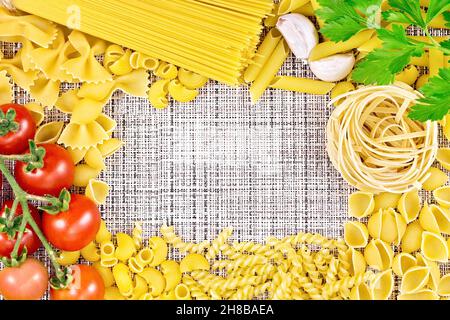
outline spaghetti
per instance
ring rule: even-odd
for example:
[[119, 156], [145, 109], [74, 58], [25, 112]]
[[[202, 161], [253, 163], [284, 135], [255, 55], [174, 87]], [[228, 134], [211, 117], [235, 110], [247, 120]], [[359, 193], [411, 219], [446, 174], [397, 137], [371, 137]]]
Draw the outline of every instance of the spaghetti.
[[244, 70], [252, 63], [261, 31], [263, 19], [270, 14], [273, 4], [272, 0], [172, 0], [168, 1], [152, 0], [18, 0], [8, 1], [2, 0], [3, 3], [11, 3], [17, 8], [114, 43], [128, 47], [151, 57], [160, 59], [210, 78], [232, 85], [238, 85]]
[[395, 193], [405, 193], [415, 189], [421, 189], [422, 185], [429, 177], [428, 171], [436, 158], [438, 147], [438, 127], [436, 122], [429, 122], [424, 123], [416, 122], [408, 118], [408, 110], [421, 95], [402, 83], [397, 86], [374, 86], [364, 87], [337, 97], [330, 104], [342, 100], [329, 119], [327, 130], [328, 141], [327, 146], [329, 156], [334, 166], [350, 184], [363, 191], [377, 193], [385, 191]]

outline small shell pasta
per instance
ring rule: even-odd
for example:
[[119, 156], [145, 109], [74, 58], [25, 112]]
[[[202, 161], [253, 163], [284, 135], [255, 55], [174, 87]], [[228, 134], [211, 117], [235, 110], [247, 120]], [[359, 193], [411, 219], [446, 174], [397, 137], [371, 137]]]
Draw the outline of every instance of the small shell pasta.
[[81, 249], [81, 254], [83, 258], [87, 261], [91, 262], [95, 262], [100, 260], [100, 253], [98, 248], [95, 242], [90, 242], [85, 248]]
[[439, 300], [439, 296], [432, 290], [428, 289], [424, 289], [413, 293], [405, 294], [401, 294], [396, 298], [399, 300]]
[[350, 299], [355, 300], [373, 300], [373, 292], [370, 288], [366, 283], [363, 282], [353, 287], [350, 293]]
[[420, 221], [415, 221], [410, 224], [407, 227], [401, 243], [401, 248], [403, 252], [410, 253], [419, 250], [421, 246], [422, 236], [423, 231], [424, 231], [419, 222]]
[[450, 210], [435, 205], [431, 205], [425, 204], [419, 216], [419, 221], [421, 225], [424, 230], [436, 233], [441, 233], [445, 234], [450, 235]]
[[366, 247], [364, 251], [364, 256], [368, 265], [373, 268], [377, 270], [382, 271], [389, 269], [392, 265], [394, 254], [392, 247], [384, 241], [377, 239], [372, 239]]
[[183, 273], [201, 270], [209, 270], [210, 268], [209, 262], [207, 260], [204, 256], [199, 254], [194, 253], [190, 253], [192, 254], [189, 254], [181, 260], [180, 267], [180, 271]]
[[[39, 105], [41, 104], [33, 103], [28, 103], [24, 105], [30, 113], [37, 126], [41, 125], [45, 117], [45, 112], [43, 106]], [[13, 100], [8, 100], [11, 101]]]
[[401, 294], [407, 294], [416, 292], [424, 288], [429, 281], [430, 271], [428, 267], [420, 266], [416, 266], [408, 269], [403, 276], [400, 288]]
[[445, 208], [450, 208], [450, 186], [443, 186], [445, 187], [441, 187], [433, 191], [433, 195], [435, 199], [439, 204]]
[[422, 235], [421, 250], [424, 257], [432, 261], [442, 262], [444, 263], [448, 261], [449, 257], [449, 251], [446, 240], [439, 234], [434, 233], [426, 231], [424, 231]]
[[417, 266], [424, 266], [429, 268], [430, 272], [430, 279], [428, 285], [428, 287], [432, 289], [432, 290], [436, 290], [441, 277], [439, 265], [436, 262], [426, 259], [422, 254], [418, 253], [416, 255]]
[[380, 239], [388, 243], [393, 243], [398, 246], [405, 232], [407, 225], [405, 220], [402, 215], [401, 215], [393, 209], [388, 209], [384, 210], [380, 209], [379, 211], [375, 213], [369, 218], [368, 223], [368, 230], [370, 235], [374, 238]]
[[450, 170], [450, 148], [441, 148], [438, 150], [437, 157], [436, 159], [438, 160], [438, 161], [445, 169]]
[[450, 296], [450, 273], [448, 273], [441, 278], [438, 284], [437, 291], [437, 293], [441, 296]]
[[109, 194], [109, 189], [110, 191], [109, 185], [104, 182], [98, 180], [92, 179], [90, 179], [85, 191], [85, 195], [93, 201], [98, 205], [102, 205], [106, 203], [106, 200]]
[[363, 248], [367, 245], [368, 241], [369, 235], [366, 225], [359, 222], [353, 221], [348, 221], [344, 226], [344, 239], [347, 245], [352, 248]]
[[391, 295], [394, 288], [394, 281], [392, 271], [393, 270], [389, 269], [384, 271], [377, 274], [371, 283], [370, 287], [372, 291], [373, 297], [376, 300], [388, 300]]
[[421, 201], [417, 189], [409, 192], [402, 195], [398, 203], [397, 207], [399, 211], [405, 219], [407, 223], [414, 221], [418, 216], [421, 209]]
[[423, 184], [423, 189], [428, 191], [432, 191], [446, 184], [449, 179], [448, 175], [444, 172], [438, 168], [434, 167], [433, 167], [428, 171], [429, 177]]
[[408, 271], [411, 268], [417, 265], [417, 262], [415, 257], [408, 253], [402, 252], [401, 252], [394, 257], [392, 267], [393, 272], [398, 276], [403, 276], [407, 270]]
[[64, 122], [62, 121], [53, 121], [55, 122], [50, 122], [43, 125], [38, 128], [35, 135], [35, 142], [38, 144], [53, 144], [57, 142], [61, 134], [64, 127]]
[[349, 270], [350, 274], [354, 276], [359, 274], [363, 274], [366, 270], [367, 265], [363, 254], [355, 249], [354, 248], [350, 248], [347, 253], [349, 262]]

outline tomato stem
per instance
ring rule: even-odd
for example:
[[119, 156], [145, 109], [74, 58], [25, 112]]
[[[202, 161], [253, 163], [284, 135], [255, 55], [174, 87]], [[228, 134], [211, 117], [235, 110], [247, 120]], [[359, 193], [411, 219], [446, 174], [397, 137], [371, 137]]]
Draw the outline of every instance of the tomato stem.
[[17, 161], [24, 162], [28, 162], [33, 159], [33, 156], [30, 154], [27, 154], [23, 155], [0, 155], [0, 159], [2, 160]]
[[6, 217], [9, 223], [10, 223], [14, 220], [15, 214], [16, 213], [19, 202], [19, 201], [16, 197], [13, 202], [11, 209], [10, 207], [9, 215]]
[[[0, 170], [12, 189], [15, 197], [15, 201], [21, 204], [23, 214], [22, 212], [23, 219], [18, 233], [17, 238], [11, 257], [13, 259], [17, 258], [19, 247], [27, 224], [29, 224], [39, 238], [48, 254], [50, 260], [55, 270], [56, 277], [63, 282], [66, 274], [61, 268], [60, 264], [56, 260], [56, 254], [54, 250], [48, 242], [37, 224], [31, 214], [27, 202], [30, 197], [37, 199], [28, 194], [20, 187], [11, 173], [5, 164], [5, 159], [0, 155]], [[44, 197], [38, 199], [48, 203], [48, 199]]]

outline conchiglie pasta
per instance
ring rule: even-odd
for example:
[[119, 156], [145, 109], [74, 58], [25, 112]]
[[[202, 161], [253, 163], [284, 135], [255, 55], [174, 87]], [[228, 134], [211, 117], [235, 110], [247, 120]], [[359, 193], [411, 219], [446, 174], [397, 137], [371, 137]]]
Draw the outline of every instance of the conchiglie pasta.
[[355, 249], [354, 248], [350, 248], [347, 253], [349, 262], [349, 270], [351, 275], [356, 275], [364, 273], [366, 270], [367, 265], [363, 254]]
[[373, 300], [373, 293], [369, 286], [365, 283], [363, 282], [353, 287], [350, 293], [350, 298], [353, 300]]
[[448, 261], [449, 255], [449, 250], [445, 239], [439, 234], [434, 233], [426, 231], [424, 231], [422, 235], [421, 250], [424, 257], [432, 261], [436, 261], [444, 263]]
[[440, 148], [438, 151], [437, 155], [437, 159], [438, 161], [445, 169], [450, 170], [450, 148]]
[[424, 230], [436, 233], [441, 233], [449, 235], [450, 233], [450, 210], [435, 205], [431, 205], [425, 204], [419, 216], [419, 221], [421, 225]]
[[436, 201], [442, 206], [446, 208], [450, 208], [450, 186], [444, 186], [434, 190], [433, 195]]
[[449, 179], [448, 175], [444, 172], [438, 168], [434, 167], [432, 167], [428, 172], [429, 176], [430, 175], [428, 179], [423, 183], [423, 189], [428, 191], [432, 191], [446, 184]]
[[344, 239], [346, 243], [349, 247], [356, 248], [362, 248], [366, 246], [368, 242], [368, 238], [369, 234], [366, 226], [360, 222], [352, 221], [348, 221], [344, 226]]
[[366, 247], [364, 251], [364, 256], [368, 265], [373, 268], [381, 271], [389, 269], [392, 265], [394, 253], [392, 247], [384, 241], [377, 239], [372, 239]]
[[401, 197], [401, 194], [398, 194], [386, 192], [382, 192], [374, 197], [375, 205], [374, 212], [378, 212], [381, 208], [382, 209], [396, 208], [399, 201]]
[[369, 218], [368, 223], [368, 230], [370, 235], [374, 238], [380, 239], [388, 243], [393, 243], [398, 246], [405, 232], [407, 224], [403, 217], [393, 209], [388, 209], [384, 210], [380, 209], [377, 213], [375, 213]]
[[170, 291], [174, 289], [179, 284], [180, 284], [182, 278], [182, 274], [180, 269], [180, 265], [175, 261], [171, 260], [167, 260], [163, 262], [162, 261], [160, 268], [165, 278], [166, 282], [166, 286], [165, 291]]
[[105, 204], [109, 193], [109, 185], [104, 182], [98, 180], [92, 179], [90, 179], [85, 191], [85, 195], [93, 201], [98, 205], [102, 205]]
[[450, 273], [448, 273], [441, 278], [438, 284], [437, 293], [442, 296], [450, 296]]
[[88, 186], [89, 182], [94, 179], [96, 179], [101, 172], [101, 170], [97, 169], [91, 167], [86, 164], [77, 164], [75, 168], [74, 186], [80, 187], [84, 187]]
[[429, 268], [430, 272], [430, 279], [428, 285], [428, 287], [432, 289], [432, 290], [436, 290], [441, 277], [439, 265], [436, 262], [426, 259], [422, 254], [418, 253], [416, 255], [417, 266], [425, 266]]
[[408, 253], [402, 252], [401, 252], [394, 257], [393, 262], [392, 269], [394, 273], [398, 276], [403, 276], [407, 270], [408, 271], [411, 268], [417, 265], [417, 262], [415, 257]]
[[349, 214], [351, 217], [360, 218], [366, 217], [372, 213], [374, 209], [375, 205], [374, 197], [372, 193], [362, 192], [358, 191], [350, 195], [348, 201], [349, 210]]
[[394, 288], [394, 281], [391, 268], [377, 274], [371, 283], [371, 288], [374, 300], [388, 300], [391, 295]]
[[180, 265], [180, 269], [182, 273], [195, 271], [200, 270], [209, 270], [210, 268], [209, 262], [207, 260], [204, 256], [199, 254], [193, 253], [191, 253], [182, 259]]
[[433, 290], [425, 289], [421, 290], [414, 293], [405, 294], [401, 294], [396, 298], [399, 300], [439, 300], [439, 296]]
[[154, 298], [162, 294], [166, 286], [166, 282], [165, 279], [163, 275], [160, 271], [156, 269], [151, 267], [146, 267], [139, 275], [146, 280], [147, 283], [149, 287], [149, 292]]
[[38, 128], [35, 135], [35, 142], [38, 144], [53, 144], [57, 142], [61, 134], [64, 127], [64, 122], [62, 121], [53, 121], [55, 122], [50, 122], [43, 125]]
[[428, 267], [420, 266], [416, 266], [408, 269], [403, 276], [400, 289], [403, 294], [413, 293], [423, 289], [428, 282], [429, 281], [430, 271]]
[[403, 252], [410, 253], [419, 250], [421, 246], [422, 236], [423, 231], [424, 231], [419, 222], [420, 221], [415, 221], [410, 224], [407, 227], [401, 243], [401, 248]]
[[130, 258], [135, 254], [136, 254], [136, 250], [133, 239], [128, 235], [124, 233], [119, 233], [116, 235], [117, 243], [117, 247], [115, 253], [115, 257], [119, 259], [121, 261], [126, 261]]
[[414, 190], [409, 192], [402, 195], [399, 201], [398, 205], [398, 209], [405, 219], [407, 223], [409, 223], [417, 218], [421, 209], [421, 201], [417, 190]]
[[[36, 103], [28, 103], [24, 105], [25, 107], [30, 113], [37, 126], [41, 125], [45, 117], [45, 112], [43, 106], [40, 105]], [[12, 101], [11, 99], [9, 102]]]
[[182, 84], [179, 80], [171, 80], [168, 86], [168, 89], [169, 93], [174, 100], [180, 102], [189, 102], [195, 100], [199, 93], [198, 90], [194, 89], [189, 89]]

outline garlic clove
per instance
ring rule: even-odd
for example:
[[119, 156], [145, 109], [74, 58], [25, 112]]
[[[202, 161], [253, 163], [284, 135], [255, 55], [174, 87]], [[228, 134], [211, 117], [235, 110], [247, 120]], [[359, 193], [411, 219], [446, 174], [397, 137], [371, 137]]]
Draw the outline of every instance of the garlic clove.
[[308, 58], [312, 49], [319, 43], [319, 35], [313, 23], [306, 17], [300, 14], [294, 14], [282, 15], [278, 20], [276, 27], [282, 34], [292, 51], [297, 58], [304, 59]]
[[309, 61], [309, 63], [311, 70], [315, 75], [318, 78], [323, 81], [332, 82], [340, 81], [348, 76], [351, 72], [355, 64], [355, 56], [351, 53], [346, 54], [337, 54], [329, 57], [314, 61]]

